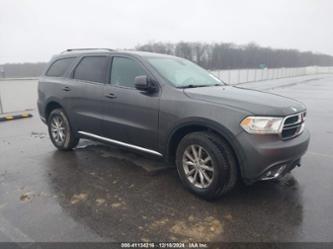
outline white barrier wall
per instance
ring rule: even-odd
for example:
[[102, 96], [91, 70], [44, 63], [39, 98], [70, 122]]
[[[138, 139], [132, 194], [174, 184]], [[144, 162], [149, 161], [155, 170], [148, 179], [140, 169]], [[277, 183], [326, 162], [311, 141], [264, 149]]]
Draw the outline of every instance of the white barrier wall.
[[38, 79], [4, 79], [6, 80], [0, 79], [0, 113], [6, 113], [19, 111], [23, 111], [29, 109], [36, 109], [37, 93], [37, 87]]
[[225, 82], [229, 84], [237, 84], [241, 83], [259, 81], [277, 79], [283, 78], [287, 78], [299, 76], [316, 74], [333, 73], [333, 67], [321, 67], [313, 66], [311, 67], [290, 68], [258, 69], [242, 69], [222, 70], [218, 70], [212, 71], [214, 74]]

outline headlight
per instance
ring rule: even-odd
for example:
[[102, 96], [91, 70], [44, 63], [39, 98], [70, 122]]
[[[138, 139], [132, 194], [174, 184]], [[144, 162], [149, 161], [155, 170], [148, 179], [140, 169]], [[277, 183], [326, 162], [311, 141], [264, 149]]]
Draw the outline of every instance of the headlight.
[[262, 117], [258, 116], [258, 117], [253, 116], [249, 116], [242, 120], [240, 124], [242, 128], [246, 131], [251, 134], [276, 134], [280, 133], [281, 127], [283, 120], [283, 118], [275, 117]]

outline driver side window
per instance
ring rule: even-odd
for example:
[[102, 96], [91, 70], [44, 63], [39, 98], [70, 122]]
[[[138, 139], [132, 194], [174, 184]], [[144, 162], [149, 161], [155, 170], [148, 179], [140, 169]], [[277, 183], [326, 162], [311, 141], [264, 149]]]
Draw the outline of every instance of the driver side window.
[[132, 59], [123, 57], [114, 57], [112, 61], [111, 76], [111, 84], [121, 86], [133, 88], [135, 87], [135, 77], [139, 76], [146, 75], [146, 73], [142, 67], [137, 62]]

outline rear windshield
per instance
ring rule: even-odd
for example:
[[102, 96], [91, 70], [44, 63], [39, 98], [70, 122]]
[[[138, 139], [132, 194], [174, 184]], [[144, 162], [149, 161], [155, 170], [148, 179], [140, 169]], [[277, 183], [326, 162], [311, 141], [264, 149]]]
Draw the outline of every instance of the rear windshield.
[[65, 74], [70, 65], [72, 64], [75, 58], [73, 57], [69, 58], [65, 58], [56, 60], [49, 68], [46, 73], [46, 76], [55, 77], [63, 77]]

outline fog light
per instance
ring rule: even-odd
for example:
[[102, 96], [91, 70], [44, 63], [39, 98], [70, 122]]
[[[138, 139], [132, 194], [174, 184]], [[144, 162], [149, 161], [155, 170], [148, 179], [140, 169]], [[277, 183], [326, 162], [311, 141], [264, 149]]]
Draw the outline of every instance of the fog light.
[[278, 178], [283, 172], [287, 166], [288, 165], [282, 165], [279, 167], [277, 167], [273, 169], [271, 169], [265, 173], [263, 177], [262, 176], [261, 180], [269, 180]]
[[276, 173], [275, 171], [274, 178], [275, 178], [279, 177], [283, 172], [286, 167], [286, 165], [282, 165], [277, 171]]
[[272, 177], [273, 176], [273, 172], [272, 171], [268, 171], [266, 174], [266, 177]]

